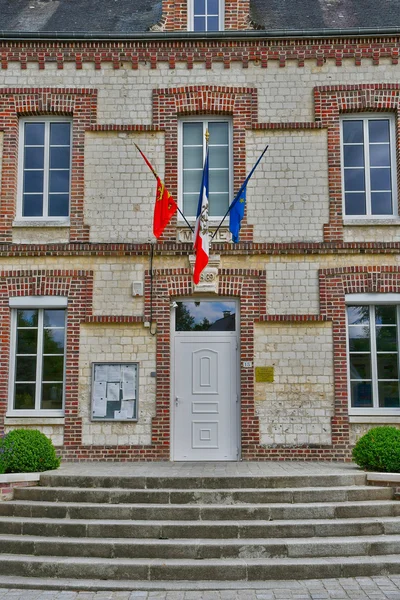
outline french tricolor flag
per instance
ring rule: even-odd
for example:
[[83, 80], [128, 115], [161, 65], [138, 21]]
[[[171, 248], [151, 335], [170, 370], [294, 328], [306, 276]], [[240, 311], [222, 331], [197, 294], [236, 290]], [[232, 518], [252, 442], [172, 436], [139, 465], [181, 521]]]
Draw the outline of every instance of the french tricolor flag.
[[202, 181], [197, 212], [196, 223], [194, 233], [194, 248], [196, 252], [196, 256], [193, 279], [195, 284], [199, 283], [201, 273], [207, 265], [209, 260], [209, 225], [208, 221], [209, 211], [209, 164], [208, 147], [203, 170]]

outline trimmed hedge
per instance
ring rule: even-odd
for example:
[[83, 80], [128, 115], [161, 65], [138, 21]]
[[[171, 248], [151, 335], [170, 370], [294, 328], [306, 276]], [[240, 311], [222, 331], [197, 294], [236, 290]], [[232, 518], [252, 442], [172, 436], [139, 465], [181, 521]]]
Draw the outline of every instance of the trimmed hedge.
[[51, 440], [38, 430], [32, 430], [16, 429], [5, 435], [0, 441], [0, 473], [17, 473], [40, 472], [55, 469], [59, 467], [61, 459], [56, 456], [55, 450]]
[[400, 430], [394, 427], [386, 426], [371, 428], [367, 433], [358, 440], [352, 452], [354, 461], [361, 467], [369, 471], [400, 473]]

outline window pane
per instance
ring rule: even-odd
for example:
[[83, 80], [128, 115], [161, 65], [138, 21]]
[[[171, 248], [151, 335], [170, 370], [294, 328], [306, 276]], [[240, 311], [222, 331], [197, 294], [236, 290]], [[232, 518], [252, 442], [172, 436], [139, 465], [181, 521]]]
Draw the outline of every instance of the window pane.
[[35, 382], [30, 384], [15, 384], [15, 393], [14, 408], [18, 410], [22, 410], [23, 409], [27, 410], [35, 408], [35, 390], [36, 386]]
[[198, 196], [200, 193], [202, 178], [202, 170], [196, 171], [192, 170], [190, 171], [185, 171], [183, 174], [183, 187], [184, 193], [192, 193], [197, 192]]
[[371, 179], [371, 190], [391, 190], [391, 168], [377, 168], [375, 169], [371, 169], [370, 173]]
[[203, 147], [185, 147], [183, 154], [183, 168], [186, 169], [194, 168], [201, 169], [203, 168]]
[[219, 20], [218, 16], [208, 17], [207, 22], [207, 31], [218, 31], [219, 29]]
[[[390, 148], [389, 144], [379, 144], [377, 145], [370, 145], [370, 166], [390, 166]], [[353, 164], [349, 166], [354, 166]]]
[[367, 326], [350, 326], [349, 329], [349, 351], [370, 351], [369, 327]]
[[218, 217], [222, 217], [226, 212], [228, 208], [229, 204], [229, 194], [228, 193], [224, 194], [210, 194], [210, 202], [209, 215], [213, 217], [217, 216]]
[[366, 306], [348, 306], [347, 311], [348, 319], [348, 323], [356, 325], [365, 324], [369, 324], [369, 306], [365, 305]]
[[43, 344], [43, 350], [44, 354], [64, 354], [64, 329], [44, 329]]
[[219, 0], [207, 0], [207, 10], [208, 14], [218, 15], [219, 9]]
[[363, 122], [359, 120], [358, 121], [352, 120], [343, 120], [343, 139], [344, 143], [363, 143]]
[[50, 150], [50, 169], [69, 169], [70, 165], [70, 147], [51, 147]]
[[205, 17], [195, 17], [194, 20], [194, 31], [205, 31]]
[[42, 386], [42, 395], [41, 408], [45, 410], [58, 410], [62, 409], [63, 383], [44, 383]]
[[370, 382], [357, 382], [351, 382], [351, 391], [352, 407], [364, 407], [368, 408], [373, 406], [372, 395], [372, 386]]
[[349, 167], [364, 167], [364, 147], [360, 145], [361, 146], [353, 146], [344, 146], [344, 166]]
[[203, 147], [203, 125], [200, 121], [196, 123], [183, 123], [183, 145], [198, 145]]
[[372, 119], [368, 121], [369, 135], [369, 139], [370, 143], [381, 142], [389, 142], [389, 120], [385, 119], [386, 120], [378, 120]]
[[210, 146], [218, 144], [228, 145], [229, 141], [229, 127], [228, 123], [224, 122], [209, 122], [208, 127], [210, 135], [209, 142]]
[[205, 301], [189, 302], [178, 302], [175, 315], [176, 319], [175, 331], [235, 331], [235, 320], [236, 306], [234, 302], [221, 302]]
[[377, 358], [378, 374], [378, 379], [398, 379], [398, 369], [397, 354], [378, 354]]
[[17, 323], [18, 327], [37, 327], [38, 321], [38, 310], [17, 310]]
[[361, 379], [359, 380], [371, 379], [371, 358], [369, 354], [361, 354], [363, 355], [351, 354], [350, 357], [350, 379]]
[[379, 407], [383, 408], [400, 407], [398, 382], [379, 382], [378, 388], [379, 390]]
[[229, 168], [229, 151], [228, 147], [212, 147], [212, 145], [209, 149], [209, 163], [211, 168]]
[[373, 192], [371, 195], [371, 211], [373, 215], [393, 215], [392, 200], [392, 192]]
[[43, 185], [44, 175], [43, 171], [24, 171], [24, 193], [32, 193], [43, 192]]
[[69, 170], [63, 171], [54, 170], [50, 172], [49, 192], [69, 192], [69, 185], [70, 175]]
[[16, 356], [16, 367], [15, 380], [19, 382], [30, 381], [36, 381], [36, 366], [37, 356]]
[[396, 313], [396, 306], [384, 305], [379, 305], [375, 307], [375, 319], [377, 324], [397, 324]]
[[365, 193], [353, 193], [351, 194], [345, 194], [345, 209], [346, 215], [366, 215], [366, 197]]
[[200, 14], [204, 15], [205, 13], [205, 0], [194, 0], [194, 13], [196, 14]]
[[17, 339], [17, 354], [36, 354], [37, 350], [37, 329], [29, 328], [31, 329], [22, 329], [18, 330]]
[[210, 168], [209, 175], [209, 187], [210, 193], [221, 192], [229, 192], [229, 172], [226, 170], [211, 170]]
[[352, 191], [364, 191], [365, 189], [364, 169], [346, 169], [344, 172], [345, 185], [345, 189], [347, 192]]
[[25, 123], [25, 145], [44, 145], [44, 139], [45, 123]]
[[32, 195], [24, 194], [23, 199], [23, 205], [22, 216], [27, 217], [43, 216], [43, 195], [36, 194]]
[[50, 145], [65, 145], [70, 146], [70, 123], [50, 123]]
[[44, 327], [65, 327], [65, 310], [51, 309], [45, 309], [44, 312]]
[[376, 326], [376, 341], [377, 351], [397, 351], [397, 327], [391, 326]]
[[196, 216], [199, 198], [199, 194], [198, 193], [196, 194], [184, 194], [183, 199], [183, 212], [186, 217], [191, 216]]
[[44, 148], [26, 147], [24, 151], [24, 169], [44, 169]]
[[64, 356], [43, 356], [43, 373], [42, 378], [43, 382], [63, 382], [64, 362]]
[[49, 194], [49, 216], [54, 217], [67, 217], [69, 214], [69, 194]]

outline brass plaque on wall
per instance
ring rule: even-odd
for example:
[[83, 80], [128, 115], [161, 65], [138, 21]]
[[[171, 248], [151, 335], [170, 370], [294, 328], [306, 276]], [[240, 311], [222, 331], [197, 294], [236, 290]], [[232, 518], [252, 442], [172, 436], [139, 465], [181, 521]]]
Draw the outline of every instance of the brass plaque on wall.
[[255, 370], [255, 378], [256, 382], [273, 382], [274, 380], [274, 367], [256, 367]]

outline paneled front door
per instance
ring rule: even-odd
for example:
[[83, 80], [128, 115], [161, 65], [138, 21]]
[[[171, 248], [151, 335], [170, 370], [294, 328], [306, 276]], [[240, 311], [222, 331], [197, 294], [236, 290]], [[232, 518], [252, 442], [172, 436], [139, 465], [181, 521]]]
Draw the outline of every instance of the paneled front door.
[[[238, 400], [237, 391], [238, 357], [235, 311], [235, 302], [202, 302], [187, 302], [178, 304], [177, 317], [175, 327], [185, 331], [175, 331], [174, 340], [174, 359], [173, 436], [173, 460], [184, 460], [203, 461], [236, 460], [238, 456]], [[189, 318], [197, 313], [201, 316], [194, 320]]]

